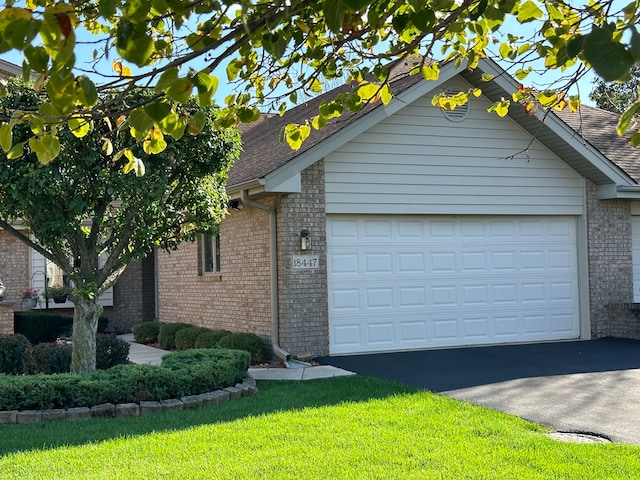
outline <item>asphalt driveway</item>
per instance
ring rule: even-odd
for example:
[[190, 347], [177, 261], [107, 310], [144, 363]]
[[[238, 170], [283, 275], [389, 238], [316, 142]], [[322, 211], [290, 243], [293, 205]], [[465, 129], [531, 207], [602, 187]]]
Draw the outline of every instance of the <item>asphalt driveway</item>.
[[331, 365], [358, 373], [401, 382], [517, 416], [564, 431], [596, 434], [617, 442], [640, 444], [640, 341], [607, 338], [591, 341], [483, 347], [330, 357], [318, 358], [319, 363]]

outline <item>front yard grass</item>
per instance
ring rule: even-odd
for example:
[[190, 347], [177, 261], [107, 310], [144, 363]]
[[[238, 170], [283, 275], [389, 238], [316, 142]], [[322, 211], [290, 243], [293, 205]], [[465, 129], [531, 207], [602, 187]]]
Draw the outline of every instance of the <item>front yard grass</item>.
[[0, 475], [1, 479], [254, 479], [258, 478], [301, 479], [467, 479], [635, 478], [640, 470], [640, 447], [614, 444], [574, 444], [555, 441], [546, 436], [544, 428], [520, 419], [394, 383], [363, 376], [354, 376], [304, 382], [260, 382], [258, 395], [209, 407], [134, 418], [100, 419], [72, 422], [0, 426]]

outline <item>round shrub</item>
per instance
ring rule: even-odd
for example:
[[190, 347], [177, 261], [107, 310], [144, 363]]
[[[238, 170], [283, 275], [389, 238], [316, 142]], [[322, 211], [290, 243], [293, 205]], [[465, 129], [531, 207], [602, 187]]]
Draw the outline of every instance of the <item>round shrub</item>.
[[233, 333], [233, 334], [225, 336], [219, 340], [218, 345], [223, 348], [243, 350], [249, 352], [251, 355], [251, 360], [253, 364], [262, 362], [264, 358], [263, 351], [263, 343], [261, 339], [258, 335], [251, 333]]
[[184, 323], [164, 323], [160, 325], [158, 337], [158, 342], [161, 349], [172, 350], [176, 348], [175, 341], [175, 336], [178, 330], [185, 328], [191, 327], [191, 325]]
[[158, 337], [161, 323], [156, 321], [149, 322], [145, 322], [135, 325], [133, 329], [134, 341], [141, 344], [145, 344], [145, 345], [158, 343]]
[[27, 337], [21, 334], [0, 334], [0, 373], [13, 375], [22, 373], [23, 365], [26, 354], [26, 350], [31, 346], [31, 344]]
[[193, 326], [188, 328], [184, 328], [177, 331], [175, 335], [175, 341], [176, 349], [179, 351], [195, 348], [195, 342], [199, 335], [210, 330], [206, 328]]
[[105, 334], [98, 334], [96, 338], [96, 369], [106, 370], [116, 365], [126, 364], [128, 363], [129, 343], [119, 338], [115, 335]]
[[227, 330], [210, 330], [201, 333], [196, 339], [194, 346], [196, 348], [213, 348], [218, 346], [220, 339], [224, 337], [232, 334], [232, 332]]

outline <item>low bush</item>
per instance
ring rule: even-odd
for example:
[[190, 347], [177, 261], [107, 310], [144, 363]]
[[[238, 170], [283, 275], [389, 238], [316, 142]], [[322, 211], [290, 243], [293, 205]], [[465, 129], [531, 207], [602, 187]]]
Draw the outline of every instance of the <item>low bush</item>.
[[[72, 333], [73, 317], [50, 312], [30, 311], [16, 311], [14, 314], [14, 332], [24, 334], [32, 344], [44, 342], [52, 342], [61, 337], [69, 337]], [[98, 332], [103, 333], [108, 327], [108, 317], [101, 316], [98, 320]]]
[[232, 332], [227, 330], [208, 330], [199, 334], [193, 346], [196, 348], [213, 348], [218, 346], [220, 339], [228, 335], [232, 334]]
[[[72, 345], [65, 343], [40, 343], [30, 347], [26, 338], [21, 335], [14, 335], [14, 337], [22, 337], [26, 343], [21, 343], [22, 349], [19, 368], [1, 370], [2, 373], [11, 374], [24, 374], [28, 375], [66, 373], [70, 372]], [[117, 365], [128, 363], [129, 344], [113, 335], [98, 334], [96, 340], [96, 368], [104, 370]], [[0, 358], [4, 357], [6, 350], [0, 341]]]
[[175, 336], [178, 330], [189, 327], [191, 327], [191, 325], [184, 323], [161, 323], [158, 336], [158, 342], [161, 349], [172, 350], [176, 348], [175, 341]]
[[190, 326], [189, 328], [184, 328], [177, 331], [175, 335], [175, 345], [177, 350], [180, 351], [195, 348], [195, 343], [198, 336], [205, 332], [211, 331], [207, 328], [203, 327]]
[[212, 349], [192, 349], [173, 353], [163, 357], [161, 366], [170, 370], [184, 372], [189, 382], [188, 387], [190, 391], [209, 391], [227, 385], [232, 385], [241, 379], [240, 372], [246, 372], [250, 364], [250, 354], [245, 351], [216, 348]]
[[0, 335], [0, 373], [9, 374], [13, 374], [13, 375], [22, 373], [26, 350], [31, 345], [27, 337], [21, 334], [9, 334], [7, 335]]
[[261, 339], [258, 335], [251, 333], [235, 333], [223, 337], [219, 340], [218, 345], [223, 348], [243, 350], [249, 352], [251, 355], [251, 363], [260, 363], [264, 360], [263, 347], [263, 343]]
[[165, 357], [161, 366], [141, 365], [119, 365], [107, 370], [98, 371], [86, 376], [67, 374], [18, 376], [0, 375], [0, 410], [11, 410], [67, 408], [97, 405], [103, 403], [120, 403], [137, 402], [145, 400], [159, 400], [203, 393], [214, 389], [233, 385], [246, 376], [250, 355], [246, 352], [231, 350], [211, 349], [209, 350], [190, 350], [170, 354]]
[[67, 373], [70, 371], [72, 348], [71, 344], [44, 343], [40, 343], [33, 346], [27, 350], [24, 363], [23, 373], [30, 375], [39, 374], [48, 374]]
[[116, 365], [127, 364], [129, 351], [130, 348], [129, 343], [119, 338], [115, 335], [103, 334], [98, 334], [96, 338], [96, 368], [104, 370], [108, 369]]
[[155, 321], [145, 322], [135, 325], [133, 329], [134, 341], [141, 344], [145, 344], [145, 345], [158, 343], [158, 337], [160, 329], [161, 322]]

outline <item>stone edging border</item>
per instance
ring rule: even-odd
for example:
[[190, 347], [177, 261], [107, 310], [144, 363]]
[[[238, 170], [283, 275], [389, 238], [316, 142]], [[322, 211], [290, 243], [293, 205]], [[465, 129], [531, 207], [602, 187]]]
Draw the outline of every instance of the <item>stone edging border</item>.
[[91, 407], [77, 407], [66, 409], [26, 410], [0, 411], [0, 424], [21, 424], [38, 423], [46, 421], [64, 421], [79, 420], [91, 418], [134, 417], [146, 415], [158, 412], [175, 411], [220, 403], [225, 401], [255, 394], [258, 390], [255, 379], [248, 377], [236, 385], [211, 392], [195, 395], [186, 396], [179, 399], [171, 399], [159, 401], [143, 401], [136, 403], [115, 404], [111, 403], [102, 404]]

